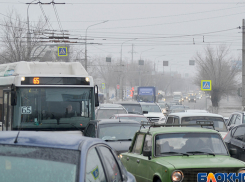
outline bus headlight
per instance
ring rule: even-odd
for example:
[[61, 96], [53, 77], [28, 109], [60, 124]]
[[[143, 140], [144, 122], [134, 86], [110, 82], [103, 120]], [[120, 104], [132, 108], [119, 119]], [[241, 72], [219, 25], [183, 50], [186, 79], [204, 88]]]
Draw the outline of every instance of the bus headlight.
[[21, 81], [25, 81], [25, 77], [21, 77]]
[[89, 77], [86, 77], [85, 79], [88, 83], [90, 81]]
[[172, 177], [171, 177], [173, 182], [181, 182], [183, 180], [184, 176], [182, 172], [183, 171], [175, 171], [172, 173]]

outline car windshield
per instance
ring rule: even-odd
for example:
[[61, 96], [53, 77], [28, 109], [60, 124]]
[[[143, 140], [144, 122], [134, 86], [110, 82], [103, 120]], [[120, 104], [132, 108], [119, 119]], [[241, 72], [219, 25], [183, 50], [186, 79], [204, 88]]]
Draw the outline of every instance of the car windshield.
[[132, 105], [128, 104], [121, 104], [128, 112], [129, 113], [138, 114], [142, 114], [142, 109], [140, 105], [138, 104], [130, 104]]
[[[197, 121], [210, 121], [214, 123], [214, 126], [215, 130], [216, 130], [220, 132], [227, 132], [227, 129], [225, 124], [223, 118], [218, 117], [202, 116], [192, 116], [190, 117], [184, 117], [181, 119], [181, 123], [184, 124], [196, 124]], [[213, 127], [211, 126], [203, 126], [203, 128], [208, 128], [213, 129]]]
[[191, 99], [195, 99], [195, 96], [190, 96]]
[[170, 107], [171, 111], [173, 109], [185, 109], [184, 106], [180, 105], [174, 105]]
[[127, 119], [136, 121], [141, 122], [141, 121], [146, 122], [148, 122], [148, 119], [145, 117], [141, 117], [127, 116], [120, 117], [122, 116], [119, 117], [122, 119]]
[[224, 144], [219, 134], [211, 133], [176, 133], [172, 134], [160, 134], [155, 137], [155, 155], [157, 156], [174, 155], [179, 155], [180, 153], [197, 154], [199, 155], [203, 153], [208, 153], [222, 155], [228, 155], [228, 153]]
[[40, 130], [44, 129], [45, 130], [49, 129], [50, 130], [76, 130], [81, 125], [86, 126], [89, 121], [94, 118], [94, 109], [92, 106], [92, 88], [60, 88], [17, 88], [17, 95], [19, 99], [16, 106], [14, 106], [14, 111], [13, 128], [15, 129]]
[[159, 107], [160, 106], [154, 105], [142, 105], [142, 109], [143, 111], [154, 112], [161, 112], [161, 111]]
[[127, 112], [123, 109], [111, 109], [107, 108], [109, 109], [99, 109], [97, 113], [96, 119], [109, 119], [112, 115], [117, 114], [127, 114]]
[[162, 109], [166, 108], [166, 103], [158, 103], [158, 104]]
[[103, 140], [132, 140], [134, 136], [135, 132], [139, 130], [140, 126], [139, 124], [132, 124], [128, 123], [126, 124], [107, 124], [99, 125], [98, 131], [99, 135], [99, 139], [100, 138]]
[[1, 169], [0, 181], [5, 182], [59, 182], [78, 182], [78, 171], [79, 167], [80, 151], [61, 149], [48, 148], [34, 147], [12, 146], [6, 145], [0, 145], [0, 171]]
[[154, 96], [152, 95], [139, 95], [137, 100], [140, 102], [154, 102]]

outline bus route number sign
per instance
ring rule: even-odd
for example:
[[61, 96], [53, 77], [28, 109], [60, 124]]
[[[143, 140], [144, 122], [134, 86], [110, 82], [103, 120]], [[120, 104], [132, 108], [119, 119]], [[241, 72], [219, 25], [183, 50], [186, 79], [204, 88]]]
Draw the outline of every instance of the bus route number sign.
[[32, 106], [22, 106], [21, 109], [21, 114], [32, 114]]
[[33, 80], [33, 84], [40, 84], [39, 77], [34, 77]]

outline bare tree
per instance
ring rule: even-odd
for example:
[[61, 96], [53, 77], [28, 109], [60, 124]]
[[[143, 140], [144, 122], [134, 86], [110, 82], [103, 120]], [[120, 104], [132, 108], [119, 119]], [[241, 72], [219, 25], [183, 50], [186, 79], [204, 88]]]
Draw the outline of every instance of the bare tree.
[[1, 39], [3, 46], [3, 48], [0, 53], [0, 61], [3, 63], [22, 61], [31, 61], [31, 52], [39, 46], [41, 45], [40, 42], [39, 37], [46, 24], [46, 23], [41, 21], [41, 18], [36, 24], [32, 24], [30, 27], [31, 33], [31, 41], [28, 47], [27, 40], [27, 30], [28, 32], [26, 20], [22, 19], [20, 15], [13, 11], [7, 14], [9, 15], [3, 19], [1, 28], [0, 30], [2, 34], [2, 38]]
[[233, 61], [232, 63], [232, 59], [229, 55], [229, 49], [227, 46], [223, 45], [221, 46], [220, 46], [215, 49], [209, 46], [207, 46], [204, 50], [204, 54], [203, 56], [200, 52], [196, 54], [195, 59], [198, 69], [198, 73], [195, 79], [195, 84], [199, 86], [201, 85], [201, 80], [212, 80], [212, 91], [210, 91], [212, 106], [218, 108], [219, 104], [219, 102], [223, 96], [231, 94], [237, 87], [237, 83], [235, 79], [236, 76], [238, 72], [238, 67]]

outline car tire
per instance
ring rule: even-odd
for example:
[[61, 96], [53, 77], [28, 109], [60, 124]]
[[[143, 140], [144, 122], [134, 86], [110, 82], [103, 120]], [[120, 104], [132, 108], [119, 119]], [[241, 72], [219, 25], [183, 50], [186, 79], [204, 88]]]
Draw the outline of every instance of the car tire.
[[153, 182], [161, 182], [161, 181], [158, 177], [158, 179]]

